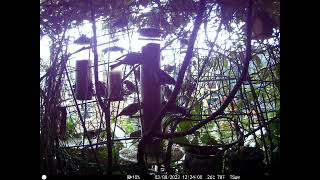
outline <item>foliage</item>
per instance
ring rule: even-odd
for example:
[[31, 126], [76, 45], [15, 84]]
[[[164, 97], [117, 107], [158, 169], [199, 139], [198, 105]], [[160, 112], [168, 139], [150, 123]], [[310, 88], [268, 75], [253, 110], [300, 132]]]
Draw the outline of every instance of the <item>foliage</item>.
[[[252, 133], [250, 137], [244, 137], [243, 142], [252, 146], [263, 147], [265, 152], [270, 153], [270, 146], [280, 146], [280, 83], [279, 10], [279, 0], [263, 0], [255, 1], [253, 23], [254, 39], [252, 43], [252, 57], [250, 63], [248, 76], [244, 80], [240, 90], [221, 116], [199, 129], [194, 133], [185, 137], [174, 138], [175, 144], [201, 146], [220, 144], [225, 144], [237, 141], [241, 135]], [[219, 108], [229, 94], [241, 74], [245, 53], [244, 42], [246, 38], [244, 25], [245, 11], [244, 1], [208, 1], [204, 24], [201, 33], [206, 33], [205, 37], [199, 37], [199, 43], [195, 46], [192, 60], [186, 72], [181, 90], [178, 95], [176, 105], [186, 108], [191, 113], [190, 117], [180, 115], [171, 112], [163, 120], [166, 125], [165, 132], [169, 132], [174, 122], [179, 121], [175, 131], [182, 132], [191, 129], [198, 123], [207, 118]], [[169, 52], [164, 59], [170, 59], [173, 61], [164, 64], [164, 71], [176, 79], [180, 68], [180, 61], [185, 53], [185, 48], [188, 43], [190, 35], [190, 25], [196, 15], [198, 0], [168, 0], [164, 1], [130, 0], [94, 0], [96, 19], [103, 22], [104, 28], [112, 40], [115, 32], [119, 31], [124, 34], [129, 34], [144, 27], [160, 28], [166, 51]], [[67, 49], [69, 39], [63, 36], [64, 32], [76, 27], [80, 27], [85, 21], [91, 21], [90, 0], [79, 1], [73, 0], [54, 0], [52, 1], [41, 1], [40, 12], [40, 37], [49, 36], [51, 40], [50, 62], [46, 62], [40, 58], [40, 63], [41, 72], [49, 72], [41, 83], [42, 94], [41, 109], [42, 115], [41, 119], [42, 133], [49, 129], [53, 130], [42, 139], [42, 149], [53, 146], [54, 137], [49, 136], [54, 130], [54, 118], [55, 108], [63, 104], [69, 104], [72, 97], [71, 88], [73, 81], [69, 82], [64, 69], [69, 70], [69, 76], [72, 77], [71, 67], [66, 65]], [[120, 114], [118, 110], [123, 106], [112, 106], [118, 113], [111, 116], [112, 121], [128, 135], [140, 129], [139, 124], [140, 117], [132, 117], [138, 114], [138, 109], [128, 114]], [[125, 90], [130, 91], [125, 96], [125, 107], [142, 99], [139, 95], [139, 80], [134, 77], [133, 73], [129, 74], [129, 69], [124, 69], [127, 79], [123, 81]], [[79, 137], [79, 126], [82, 132], [83, 128], [78, 118], [77, 109], [69, 106], [67, 112], [74, 115], [68, 117], [66, 124], [67, 130], [67, 137], [71, 139]], [[94, 102], [86, 111], [96, 115], [85, 116], [86, 126], [95, 129], [104, 129], [103, 114]], [[97, 150], [98, 157], [107, 160], [107, 150], [105, 146]], [[172, 93], [174, 83], [166, 86], [167, 94], [163, 96], [168, 100]], [[125, 51], [119, 46], [109, 46], [104, 52]], [[112, 148], [113, 157], [118, 157], [117, 153], [122, 146]], [[99, 56], [99, 63], [106, 64], [102, 52]], [[106, 131], [101, 131], [99, 140], [104, 140], [106, 136]], [[50, 157], [56, 156], [43, 151], [43, 156]], [[265, 126], [261, 131], [251, 132], [263, 125]], [[223, 25], [218, 28], [219, 21]], [[83, 166], [89, 165], [84, 161]], [[124, 115], [133, 116], [128, 118]], [[214, 41], [216, 35], [218, 40]]]
[[71, 117], [68, 117], [67, 120], [67, 124], [66, 122], [67, 129], [66, 133], [69, 138], [77, 136], [76, 128], [77, 124]]

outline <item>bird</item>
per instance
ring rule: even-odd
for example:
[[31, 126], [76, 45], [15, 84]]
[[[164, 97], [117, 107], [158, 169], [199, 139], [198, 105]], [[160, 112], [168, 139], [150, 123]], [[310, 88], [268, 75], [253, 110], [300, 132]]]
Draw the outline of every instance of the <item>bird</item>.
[[[169, 104], [167, 108], [167, 112], [172, 113], [178, 113], [176, 114], [180, 113], [187, 116], [190, 116], [190, 114], [188, 110], [186, 108], [178, 106], [179, 105], [173, 104]], [[162, 104], [162, 108], [165, 104], [166, 106], [167, 101], [163, 101]]]
[[110, 66], [111, 69], [113, 69], [119, 66], [120, 65], [124, 64], [129, 65], [140, 64], [142, 62], [142, 58], [140, 57], [142, 57], [141, 53], [134, 52], [130, 52], [132, 53], [127, 54], [125, 58], [117, 63]]
[[90, 139], [96, 139], [98, 134], [98, 130], [87, 130], [87, 134]]
[[107, 87], [104, 82], [98, 81], [97, 85], [96, 94], [102, 96], [103, 97], [107, 95], [108, 93], [107, 94], [108, 90], [107, 92]]
[[190, 97], [196, 88], [197, 84], [192, 82], [190, 82], [184, 85], [187, 85], [185, 86], [186, 90], [186, 95]]
[[173, 72], [175, 68], [175, 66], [173, 65], [165, 65], [164, 67], [164, 71], [168, 72], [169, 73]]
[[130, 104], [121, 111], [117, 117], [120, 116], [131, 116], [138, 112], [141, 108], [141, 107], [140, 103], [134, 103]]
[[127, 26], [129, 21], [128, 22], [128, 18], [125, 16], [120, 16], [119, 18], [114, 21], [113, 26], [118, 28], [122, 28]]
[[160, 84], [161, 85], [170, 84], [175, 85], [176, 81], [173, 79], [175, 78], [173, 78], [164, 71], [160, 69], [159, 69], [157, 73], [157, 77]]
[[140, 67], [137, 67], [134, 71], [134, 75], [138, 82], [139, 80], [140, 82]]
[[125, 86], [126, 90], [125, 94], [127, 95], [132, 94], [132, 93], [137, 91], [137, 87], [132, 82], [128, 80], [124, 80], [123, 83]]
[[172, 92], [172, 90], [167, 86], [165, 86], [163, 90], [163, 94], [166, 99], [169, 100], [171, 96]]
[[130, 137], [141, 137], [141, 130], [136, 130], [138, 131], [135, 131], [131, 133], [130, 132]]

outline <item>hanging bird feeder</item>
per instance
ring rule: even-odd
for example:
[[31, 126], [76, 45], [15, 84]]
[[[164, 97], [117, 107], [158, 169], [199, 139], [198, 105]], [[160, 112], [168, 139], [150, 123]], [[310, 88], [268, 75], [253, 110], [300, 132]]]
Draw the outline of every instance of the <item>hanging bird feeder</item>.
[[122, 90], [122, 84], [121, 86], [122, 76], [121, 71], [117, 70], [111, 70], [109, 74], [109, 79], [108, 94], [110, 101], [117, 101], [122, 100], [124, 99], [121, 92]]
[[75, 44], [82, 45], [86, 45], [91, 43], [91, 39], [86, 36], [87, 35], [82, 34], [79, 38], [74, 41]]
[[[141, 53], [141, 60], [139, 69], [140, 73], [140, 81], [141, 87], [140, 86], [141, 94], [142, 106], [134, 107], [132, 106], [140, 104], [132, 104], [131, 107], [133, 107], [129, 115], [136, 113], [141, 107], [142, 111], [142, 115], [141, 119], [142, 127], [142, 131], [137, 132], [135, 136], [145, 136], [147, 131], [151, 131], [155, 133], [161, 133], [162, 126], [161, 121], [155, 122], [151, 121], [155, 119], [161, 109], [162, 105], [161, 90], [161, 85], [168, 84], [175, 84], [175, 80], [167, 74], [162, 70], [160, 68], [160, 45], [161, 41], [160, 39], [161, 33], [160, 29], [154, 28], [144, 28], [139, 31], [140, 35], [139, 39], [142, 45], [143, 45]], [[149, 165], [154, 164], [160, 163], [164, 163], [164, 156], [165, 158], [164, 150], [162, 146], [161, 141], [154, 139], [152, 143], [147, 143], [145, 149], [145, 156]], [[130, 162], [136, 163], [137, 161], [136, 156], [137, 152], [137, 148], [124, 148], [119, 152], [119, 156], [124, 160]], [[172, 150], [172, 161], [176, 161], [182, 158], [183, 152], [180, 147], [176, 147], [174, 146]], [[139, 74], [135, 73], [136, 76], [139, 76]], [[159, 158], [157, 162], [157, 157]]]
[[159, 28], [147, 27], [146, 28], [142, 28], [139, 30], [139, 34], [142, 36], [152, 38], [159, 38], [161, 35], [161, 30]]
[[159, 28], [147, 27], [145, 28], [141, 28], [139, 31], [140, 36], [139, 38], [140, 44], [141, 42], [143, 47], [144, 46], [150, 43], [160, 44], [161, 40], [161, 30]]
[[90, 66], [90, 60], [80, 60], [76, 62], [76, 99], [81, 100], [91, 100], [92, 98], [93, 86], [91, 78], [92, 76]]

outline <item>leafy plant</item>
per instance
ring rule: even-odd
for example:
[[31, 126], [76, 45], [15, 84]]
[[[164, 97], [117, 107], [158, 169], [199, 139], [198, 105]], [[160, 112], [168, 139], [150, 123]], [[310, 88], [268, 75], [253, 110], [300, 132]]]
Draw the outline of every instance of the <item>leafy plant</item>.
[[71, 117], [69, 117], [67, 118], [66, 127], [67, 127], [66, 130], [66, 137], [69, 138], [77, 137], [78, 135], [76, 131], [76, 126], [78, 125], [76, 121]]

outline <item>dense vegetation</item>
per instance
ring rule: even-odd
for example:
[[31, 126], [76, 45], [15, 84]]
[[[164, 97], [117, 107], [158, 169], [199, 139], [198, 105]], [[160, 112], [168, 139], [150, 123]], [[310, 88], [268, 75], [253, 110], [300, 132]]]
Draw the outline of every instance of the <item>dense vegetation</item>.
[[[80, 174], [131, 173], [132, 168], [126, 166], [119, 157], [119, 150], [130, 146], [143, 147], [139, 141], [141, 133], [140, 114], [139, 110], [128, 117], [120, 115], [124, 108], [140, 101], [139, 80], [137, 74], [138, 66], [123, 65], [119, 67], [127, 81], [123, 84], [124, 100], [112, 101], [106, 97], [107, 92], [101, 93], [97, 80], [93, 78], [93, 101], [80, 101], [75, 99], [75, 65], [70, 63], [76, 54], [89, 49], [95, 60], [93, 69], [99, 73], [100, 82], [103, 82], [105, 77], [114, 61], [110, 57], [116, 54], [124, 55], [131, 52], [136, 34], [146, 27], [161, 29], [161, 68], [178, 82], [174, 85], [162, 85], [163, 99], [169, 102], [159, 117], [163, 126], [163, 134], [148, 134], [162, 140], [164, 150], [171, 150], [172, 144], [178, 144], [188, 150], [197, 147], [219, 147], [224, 153], [224, 172], [230, 170], [230, 154], [241, 151], [245, 147], [255, 147], [262, 150], [264, 173], [273, 174], [279, 162], [280, 140], [280, 63], [279, 0], [252, 0], [252, 11], [248, 13], [248, 0], [199, 0], [85, 0], [81, 1], [71, 0], [46, 0], [40, 2], [40, 38], [50, 38], [50, 47], [49, 58], [40, 57], [41, 80], [40, 85], [40, 102], [41, 170], [47, 174]], [[102, 25], [96, 29], [100, 33], [98, 37], [93, 33], [76, 36], [77, 41], [71, 41], [68, 32], [93, 22]], [[167, 172], [185, 173], [184, 168], [177, 163], [169, 163], [165, 165]], [[171, 109], [170, 102], [185, 109], [187, 113], [176, 112]], [[104, 51], [98, 51], [96, 46], [108, 39]], [[67, 48], [75, 44], [84, 45], [76, 51], [71, 51]], [[122, 47], [118, 39], [124, 39], [128, 47]], [[101, 86], [107, 86], [107, 80]]]

